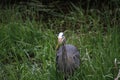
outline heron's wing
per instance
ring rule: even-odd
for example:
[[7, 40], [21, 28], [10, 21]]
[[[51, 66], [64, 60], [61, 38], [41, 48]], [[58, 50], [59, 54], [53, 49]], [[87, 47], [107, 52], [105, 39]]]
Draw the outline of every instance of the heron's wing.
[[71, 45], [67, 44], [69, 45], [66, 45], [67, 55], [70, 57], [72, 57], [72, 62], [73, 60], [75, 64], [80, 64], [80, 54], [78, 50], [75, 46]]
[[73, 54], [73, 58], [75, 63], [75, 67], [78, 67], [80, 64], [80, 55], [79, 51], [77, 51]]

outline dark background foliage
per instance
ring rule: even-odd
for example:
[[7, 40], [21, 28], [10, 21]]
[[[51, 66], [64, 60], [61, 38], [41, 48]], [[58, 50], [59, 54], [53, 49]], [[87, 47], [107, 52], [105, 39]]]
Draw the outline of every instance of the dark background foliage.
[[105, 7], [109, 7], [111, 9], [118, 8], [120, 5], [120, 1], [118, 0], [0, 0], [0, 5], [4, 6], [3, 7], [7, 5], [11, 5], [18, 4], [22, 2], [25, 3], [38, 2], [43, 4], [44, 5], [48, 5], [52, 3], [57, 3], [55, 5], [69, 4], [71, 2], [75, 4], [81, 3], [79, 4], [83, 7], [82, 8], [86, 9], [87, 8], [88, 8], [89, 5], [89, 8], [96, 8], [100, 9]]

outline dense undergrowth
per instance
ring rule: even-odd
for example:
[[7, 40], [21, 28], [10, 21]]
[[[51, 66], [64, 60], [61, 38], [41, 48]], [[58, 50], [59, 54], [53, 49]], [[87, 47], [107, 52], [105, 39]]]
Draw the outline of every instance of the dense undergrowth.
[[[0, 79], [3, 80], [56, 80], [55, 59], [56, 52], [55, 48], [57, 43], [57, 35], [60, 31], [64, 31], [67, 41], [68, 44], [72, 44], [76, 46], [79, 49], [81, 57], [81, 65], [79, 69], [75, 72], [73, 76], [70, 77], [70, 80], [112, 80], [117, 76], [119, 68], [120, 68], [120, 53], [119, 55], [120, 49], [120, 13], [119, 15], [120, 10], [119, 9], [113, 10], [112, 11], [108, 9], [108, 10], [101, 11], [94, 9], [92, 9], [87, 12], [85, 12], [80, 8], [72, 4], [71, 12], [67, 14], [60, 13], [55, 16], [52, 18], [48, 18], [44, 19], [44, 17], [39, 15], [38, 19], [36, 21], [36, 15], [34, 15], [35, 10], [29, 10], [25, 9], [23, 13], [19, 10], [21, 6], [11, 8], [1, 9], [0, 14]], [[62, 80], [61, 78], [58, 80]], [[30, 15], [27, 14], [30, 13]]]

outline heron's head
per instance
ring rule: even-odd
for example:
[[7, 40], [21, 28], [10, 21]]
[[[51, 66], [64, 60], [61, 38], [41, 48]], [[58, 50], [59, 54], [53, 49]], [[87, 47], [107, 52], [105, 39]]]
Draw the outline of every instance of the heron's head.
[[60, 32], [58, 35], [58, 44], [61, 44], [65, 42], [65, 37], [63, 32]]
[[63, 32], [60, 32], [58, 35], [58, 43], [56, 47], [56, 49], [58, 49], [60, 45], [65, 43], [65, 37]]

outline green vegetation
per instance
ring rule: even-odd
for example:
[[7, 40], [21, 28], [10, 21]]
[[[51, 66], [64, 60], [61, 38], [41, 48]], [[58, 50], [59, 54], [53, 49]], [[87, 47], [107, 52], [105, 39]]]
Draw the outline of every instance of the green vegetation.
[[[57, 14], [58, 17], [50, 18], [43, 20], [43, 16], [39, 16], [40, 20], [36, 20], [36, 16], [34, 14], [35, 11], [32, 8], [31, 14], [28, 18], [28, 16], [23, 16], [23, 13], [19, 12], [19, 7], [13, 8], [1, 9], [0, 12], [0, 80], [56, 80], [55, 59], [56, 52], [55, 48], [57, 43], [57, 38], [56, 33], [57, 35], [60, 31], [64, 31], [66, 36], [67, 42], [68, 44], [72, 44], [76, 46], [77, 46], [80, 51], [81, 55], [81, 65], [80, 67], [70, 79], [71, 80], [113, 80], [117, 75], [119, 67], [120, 69], [120, 64], [117, 63], [120, 62], [120, 18], [119, 9], [113, 10], [115, 11], [107, 10], [102, 11], [96, 10], [90, 10], [86, 13], [80, 8], [72, 4], [71, 12], [65, 15], [61, 13]], [[118, 66], [116, 67], [115, 68], [115, 63]], [[113, 62], [117, 59], [116, 63]], [[32, 19], [29, 18], [32, 17]]]

